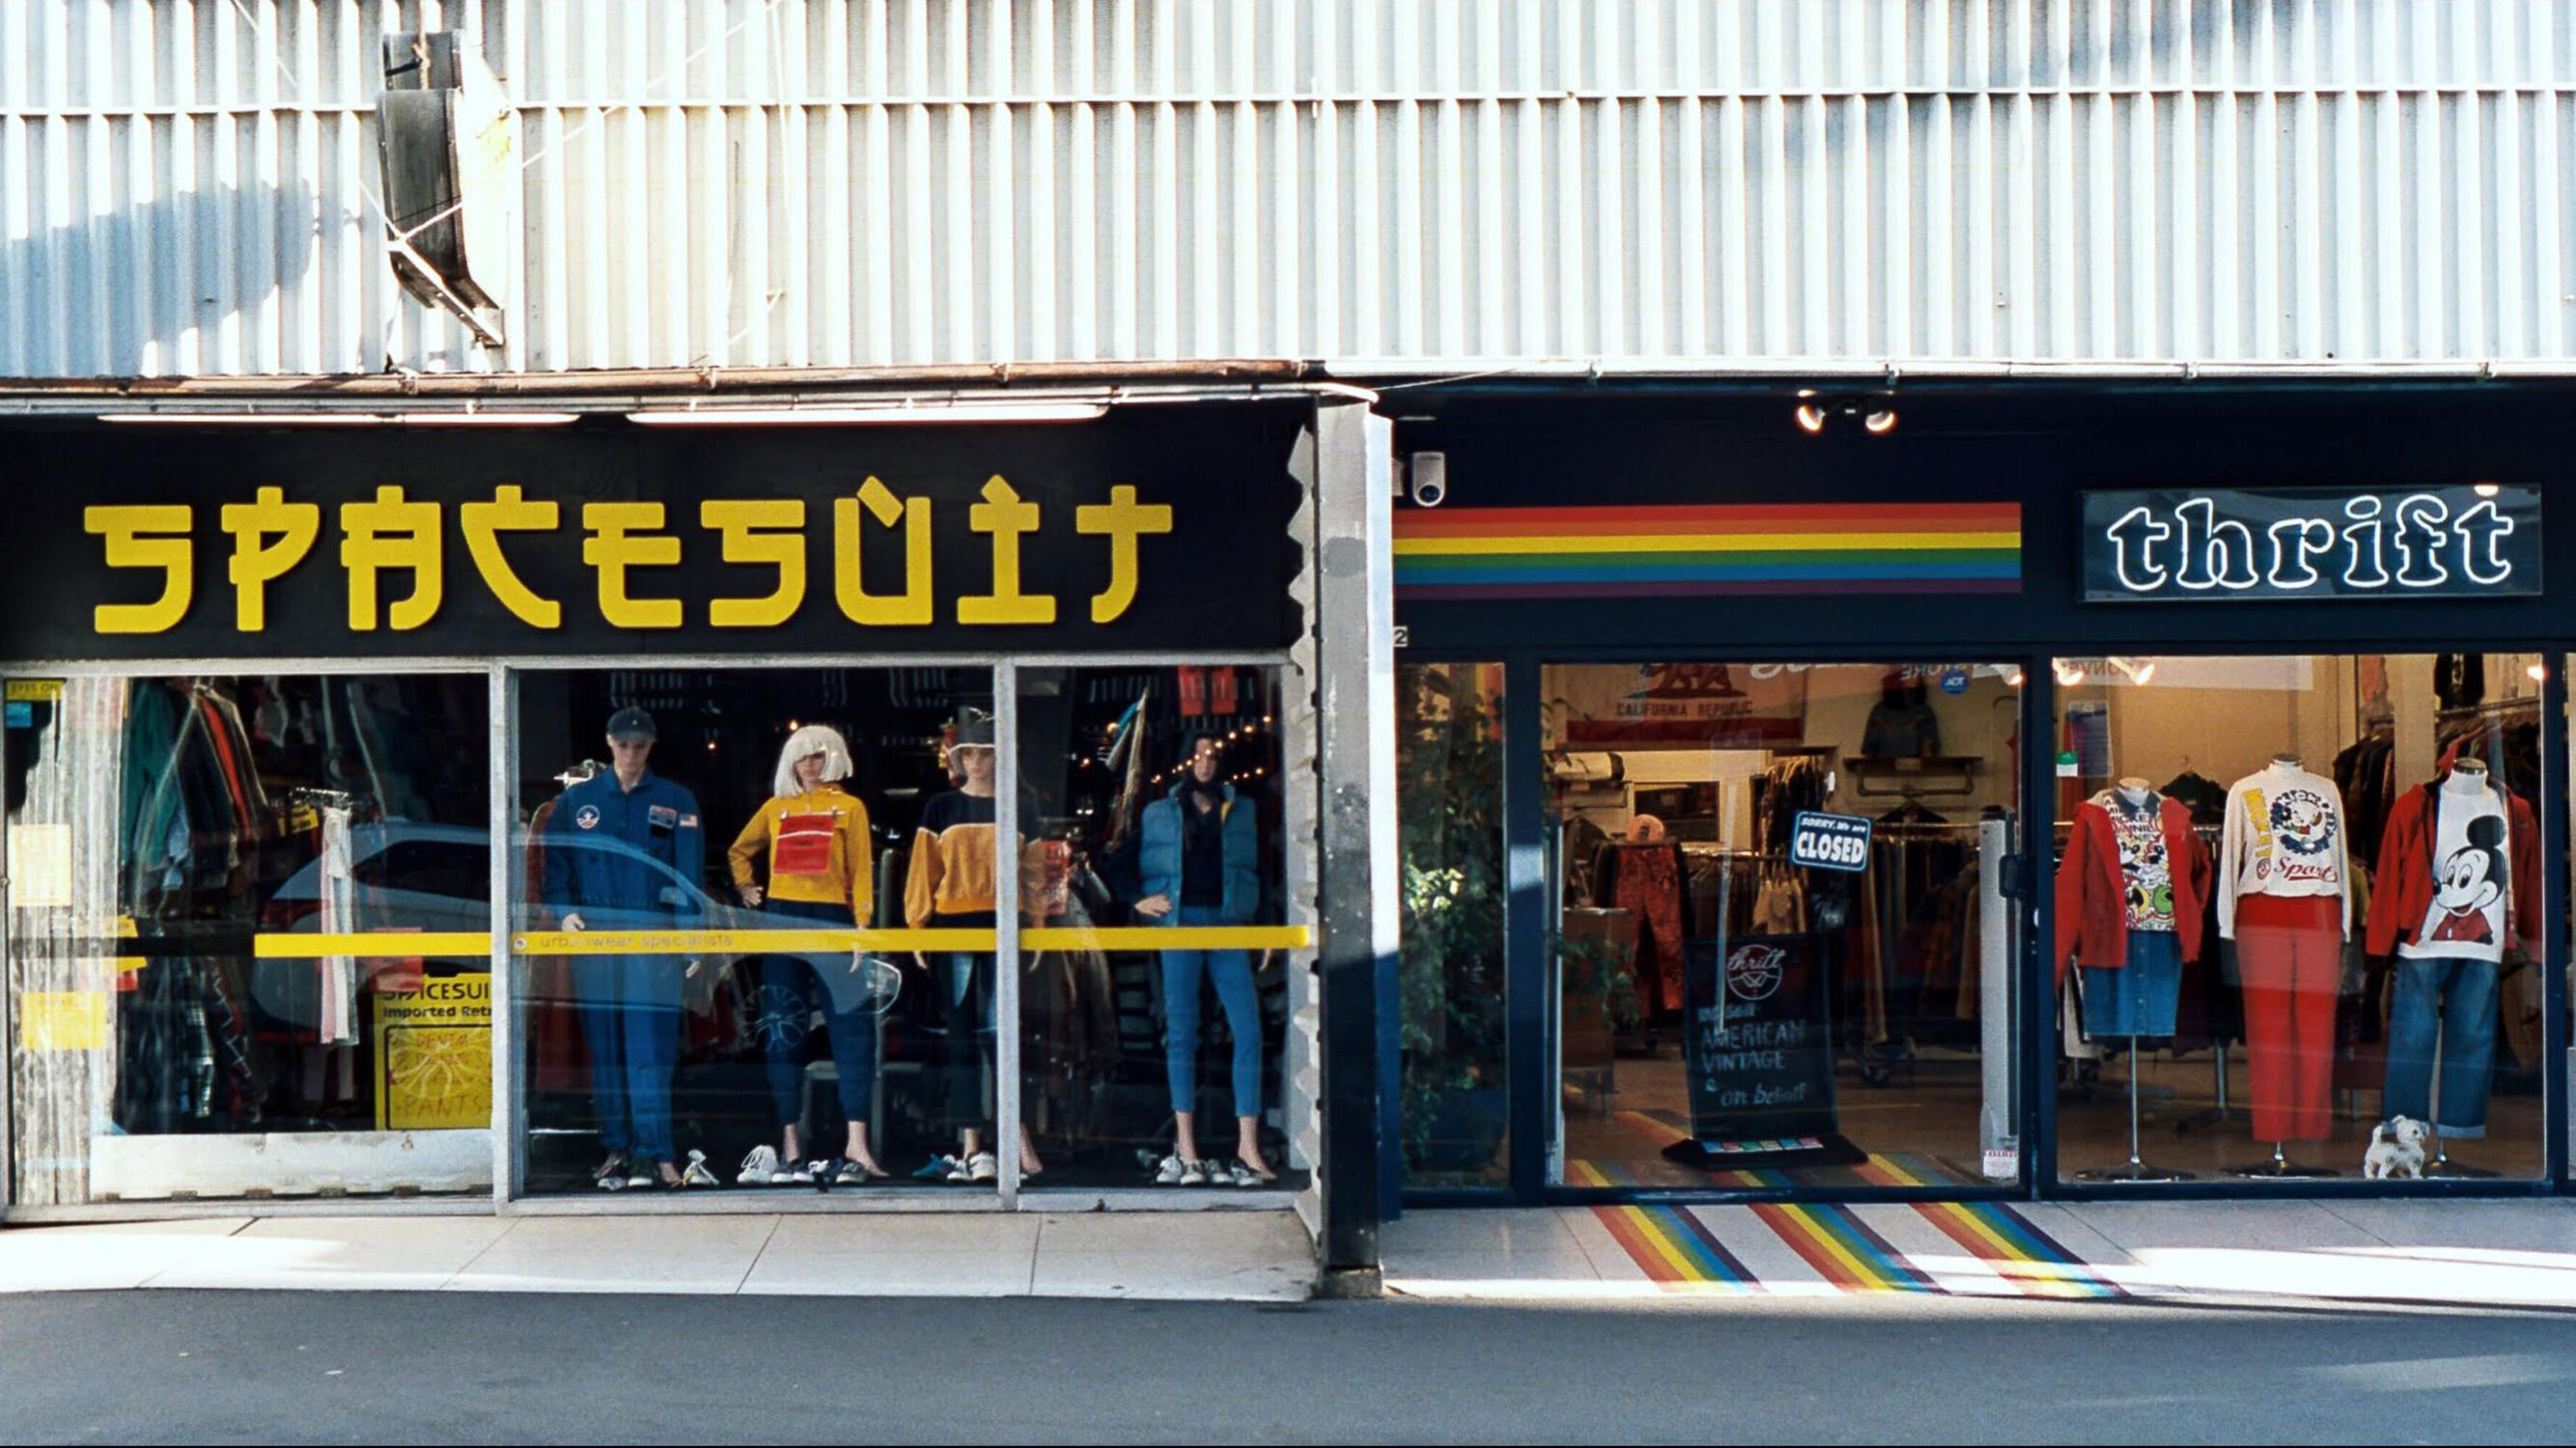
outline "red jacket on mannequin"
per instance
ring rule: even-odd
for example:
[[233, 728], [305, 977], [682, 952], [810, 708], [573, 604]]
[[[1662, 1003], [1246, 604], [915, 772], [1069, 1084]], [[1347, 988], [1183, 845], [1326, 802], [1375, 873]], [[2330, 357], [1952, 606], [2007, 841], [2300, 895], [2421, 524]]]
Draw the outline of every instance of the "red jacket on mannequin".
[[[2052, 957], [2057, 981], [2062, 984], [2070, 956], [2087, 968], [2118, 969], [2126, 965], [2128, 940], [2127, 888], [2111, 815], [2100, 803], [2089, 799], [2076, 805], [2067, 851], [2058, 868], [2055, 885], [2056, 948]], [[2213, 879], [2210, 856], [2192, 826], [2189, 809], [2175, 799], [2159, 796], [2159, 819], [2169, 862], [2177, 940], [2184, 962], [2198, 958], [2202, 945], [2205, 908]]]
[[[2367, 924], [2367, 953], [2374, 957], [2391, 956], [2399, 944], [2416, 942], [2434, 897], [2441, 778], [2402, 792], [2392, 806], [2379, 856]], [[2541, 958], [2544, 909], [2540, 834], [2535, 811], [2527, 801], [2490, 783], [2506, 804], [2511, 883], [2506, 933], [2532, 960]]]

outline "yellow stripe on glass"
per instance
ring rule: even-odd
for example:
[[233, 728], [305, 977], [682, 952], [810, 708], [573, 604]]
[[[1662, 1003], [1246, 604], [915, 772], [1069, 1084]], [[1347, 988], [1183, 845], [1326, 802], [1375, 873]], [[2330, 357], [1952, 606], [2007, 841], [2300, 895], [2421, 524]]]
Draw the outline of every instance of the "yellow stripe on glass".
[[[511, 949], [520, 954], [551, 956], [805, 954], [852, 951], [991, 953], [998, 948], [998, 932], [988, 929], [873, 929], [531, 932], [511, 937]], [[1181, 950], [1288, 950], [1308, 948], [1314, 939], [1309, 927], [1228, 927], [1030, 928], [1021, 933], [1023, 949], [1151, 952]], [[490, 956], [491, 936], [475, 933], [267, 933], [255, 938], [255, 957], [263, 959], [374, 958]]]

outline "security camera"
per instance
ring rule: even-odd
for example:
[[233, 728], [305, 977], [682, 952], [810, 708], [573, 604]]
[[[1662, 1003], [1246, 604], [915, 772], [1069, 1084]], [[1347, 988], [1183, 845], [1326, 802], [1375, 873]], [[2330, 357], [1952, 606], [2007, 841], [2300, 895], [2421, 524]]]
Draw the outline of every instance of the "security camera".
[[1417, 452], [1411, 456], [1408, 472], [1408, 495], [1415, 505], [1426, 508], [1438, 507], [1446, 498], [1445, 452]]

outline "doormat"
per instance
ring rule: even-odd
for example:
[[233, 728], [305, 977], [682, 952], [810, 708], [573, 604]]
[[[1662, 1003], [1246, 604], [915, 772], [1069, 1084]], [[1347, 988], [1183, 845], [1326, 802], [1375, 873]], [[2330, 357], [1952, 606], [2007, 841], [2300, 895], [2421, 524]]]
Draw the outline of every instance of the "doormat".
[[1667, 1145], [1661, 1153], [1665, 1160], [1714, 1174], [1756, 1171], [1771, 1168], [1822, 1168], [1860, 1164], [1869, 1156], [1837, 1133], [1795, 1140], [1747, 1141], [1708, 1143], [1686, 1138]]
[[[1988, 1186], [1993, 1184], [1927, 1156], [1910, 1153], [1854, 1155], [1837, 1162], [1782, 1158], [1778, 1166], [1739, 1161], [1706, 1172], [1707, 1185], [1717, 1188], [1784, 1188], [1793, 1186], [1890, 1185]], [[1568, 1160], [1565, 1177], [1569, 1185], [1614, 1187], [1631, 1186], [1670, 1188], [1681, 1186], [1668, 1171], [1658, 1170], [1663, 1159], [1623, 1153]], [[1686, 1139], [1687, 1134], [1673, 1118], [1675, 1113], [1621, 1110], [1611, 1118], [1621, 1132], [1659, 1149]], [[1785, 1167], [1800, 1168], [1796, 1178]]]

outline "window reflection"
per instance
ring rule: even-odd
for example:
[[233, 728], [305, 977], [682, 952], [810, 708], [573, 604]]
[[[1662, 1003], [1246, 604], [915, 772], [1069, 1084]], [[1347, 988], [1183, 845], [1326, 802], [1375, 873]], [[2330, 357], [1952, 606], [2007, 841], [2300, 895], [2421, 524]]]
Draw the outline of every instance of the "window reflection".
[[[491, 1095], [486, 685], [482, 675], [262, 675], [14, 680], [10, 692], [11, 987], [22, 1028], [15, 1066], [17, 1200], [42, 1205], [113, 1199], [461, 1191], [489, 1188]], [[468, 944], [385, 945], [371, 939], [459, 934]], [[313, 1137], [276, 1153], [225, 1138]]]

